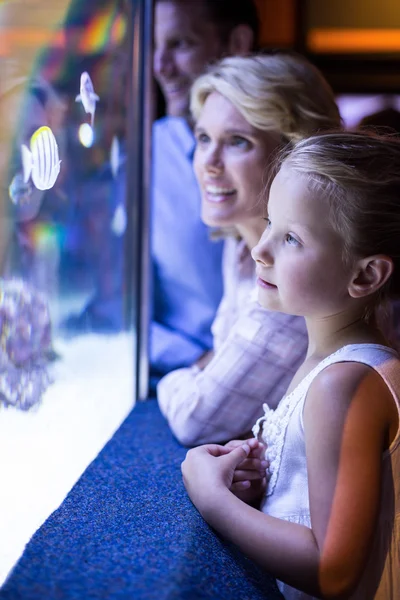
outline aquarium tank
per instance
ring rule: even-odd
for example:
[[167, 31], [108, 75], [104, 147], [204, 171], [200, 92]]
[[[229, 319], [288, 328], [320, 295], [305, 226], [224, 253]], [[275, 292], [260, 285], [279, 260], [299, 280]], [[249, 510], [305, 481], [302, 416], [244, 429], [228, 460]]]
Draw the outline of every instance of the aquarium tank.
[[33, 533], [59, 505], [76, 481], [112, 436], [137, 401], [147, 398], [147, 290], [148, 230], [147, 198], [149, 157], [143, 149], [147, 148], [149, 97], [148, 75], [151, 58], [151, 2], [140, 0], [6, 0], [0, 3], [0, 180], [1, 184], [0, 247], [0, 439], [2, 492], [0, 502], [0, 535], [3, 541], [0, 556], [0, 585]]

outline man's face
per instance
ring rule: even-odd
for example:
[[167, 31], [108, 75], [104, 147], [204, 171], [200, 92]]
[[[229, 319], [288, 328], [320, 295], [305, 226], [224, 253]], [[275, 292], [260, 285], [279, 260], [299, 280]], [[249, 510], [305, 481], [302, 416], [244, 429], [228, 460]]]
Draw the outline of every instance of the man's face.
[[221, 56], [223, 51], [223, 45], [220, 39], [215, 24], [206, 21], [201, 6], [201, 2], [195, 1], [183, 3], [172, 0], [161, 0], [156, 3], [155, 14], [155, 24], [154, 73], [165, 97], [167, 114], [173, 116], [187, 116], [189, 112], [189, 98], [191, 85], [194, 81], [204, 70], [207, 64]]

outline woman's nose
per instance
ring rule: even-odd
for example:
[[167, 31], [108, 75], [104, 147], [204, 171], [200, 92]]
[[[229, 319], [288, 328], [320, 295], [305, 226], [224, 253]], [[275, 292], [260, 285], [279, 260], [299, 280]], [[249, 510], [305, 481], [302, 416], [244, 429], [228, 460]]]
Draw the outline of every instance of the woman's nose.
[[204, 166], [208, 173], [214, 174], [218, 174], [222, 172], [224, 168], [224, 164], [222, 158], [220, 150], [216, 147], [208, 149], [210, 150], [205, 157]]

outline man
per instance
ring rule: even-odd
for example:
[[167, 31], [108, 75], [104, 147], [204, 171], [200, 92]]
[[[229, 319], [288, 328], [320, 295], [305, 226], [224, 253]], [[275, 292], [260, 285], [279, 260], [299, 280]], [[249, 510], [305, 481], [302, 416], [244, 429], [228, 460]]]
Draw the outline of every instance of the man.
[[151, 373], [153, 382], [169, 371], [193, 364], [212, 347], [210, 327], [222, 295], [222, 281], [221, 268], [222, 242], [211, 242], [207, 227], [200, 220], [200, 195], [192, 167], [192, 160], [195, 144], [189, 110], [190, 89], [193, 82], [209, 63], [229, 54], [246, 54], [255, 49], [258, 31], [257, 12], [252, 0], [156, 0], [154, 36], [154, 73], [165, 99], [167, 116], [154, 124], [153, 142], [152, 252], [154, 276], [153, 296], [154, 300], [150, 346]]

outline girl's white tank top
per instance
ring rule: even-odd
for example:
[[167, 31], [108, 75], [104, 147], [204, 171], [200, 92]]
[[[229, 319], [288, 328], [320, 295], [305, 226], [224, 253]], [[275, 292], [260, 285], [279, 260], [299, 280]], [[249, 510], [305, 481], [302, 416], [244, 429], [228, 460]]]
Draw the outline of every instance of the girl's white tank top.
[[[368, 365], [379, 373], [391, 391], [400, 415], [400, 362], [398, 354], [390, 348], [376, 344], [358, 344], [345, 346], [319, 363], [299, 384], [289, 395], [285, 396], [274, 411], [264, 404], [265, 414], [259, 419], [253, 429], [253, 434], [267, 444], [266, 456], [270, 462], [270, 477], [266, 494], [261, 507], [261, 511], [276, 517], [311, 527], [306, 456], [303, 421], [303, 409], [309, 387], [316, 376], [329, 365], [340, 362], [358, 362]], [[382, 456], [381, 504], [371, 553], [363, 575], [355, 593], [351, 596], [351, 600], [400, 600], [400, 595], [400, 427], [390, 447]], [[281, 582], [277, 582], [286, 600], [309, 600], [311, 597]]]

